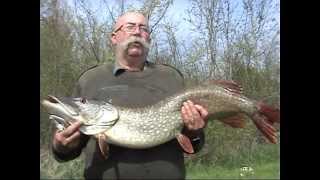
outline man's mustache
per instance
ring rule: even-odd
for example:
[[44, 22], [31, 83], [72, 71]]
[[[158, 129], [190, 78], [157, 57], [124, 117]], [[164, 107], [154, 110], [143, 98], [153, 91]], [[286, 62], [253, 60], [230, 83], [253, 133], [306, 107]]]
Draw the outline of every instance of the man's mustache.
[[122, 49], [127, 50], [132, 43], [138, 43], [142, 45], [146, 50], [149, 50], [150, 46], [150, 43], [149, 43], [144, 39], [140, 37], [132, 36], [130, 37], [126, 40], [119, 44], [119, 45]]

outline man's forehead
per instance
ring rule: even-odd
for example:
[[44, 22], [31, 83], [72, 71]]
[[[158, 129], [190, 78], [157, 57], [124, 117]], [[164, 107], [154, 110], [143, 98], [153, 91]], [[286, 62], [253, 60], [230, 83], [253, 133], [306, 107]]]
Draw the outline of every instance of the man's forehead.
[[148, 21], [147, 20], [144, 16], [144, 15], [140, 13], [130, 12], [131, 13], [127, 13], [118, 18], [117, 22], [116, 23], [115, 27], [118, 27], [123, 24], [128, 23], [136, 23], [146, 25], [148, 25]]

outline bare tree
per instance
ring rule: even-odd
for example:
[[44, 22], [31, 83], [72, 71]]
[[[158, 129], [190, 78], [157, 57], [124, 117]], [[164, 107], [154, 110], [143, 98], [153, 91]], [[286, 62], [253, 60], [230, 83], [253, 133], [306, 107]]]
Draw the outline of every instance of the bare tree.
[[210, 63], [210, 73], [209, 77], [215, 77], [219, 71], [217, 62], [218, 40], [218, 34], [221, 29], [221, 9], [219, 8], [221, 1], [219, 0], [192, 0], [191, 3], [192, 3], [191, 7], [188, 11], [189, 15], [188, 21], [191, 25], [195, 27], [195, 31], [199, 33], [199, 38], [203, 41], [202, 48], [204, 48], [206, 52], [205, 57]]
[[141, 0], [142, 4], [143, 4], [140, 9], [141, 12], [146, 15], [146, 16], [149, 20], [151, 24], [150, 25], [150, 33], [152, 33], [157, 27], [157, 26], [159, 23], [165, 16], [167, 12], [169, 7], [172, 5], [173, 1], [174, 0]]

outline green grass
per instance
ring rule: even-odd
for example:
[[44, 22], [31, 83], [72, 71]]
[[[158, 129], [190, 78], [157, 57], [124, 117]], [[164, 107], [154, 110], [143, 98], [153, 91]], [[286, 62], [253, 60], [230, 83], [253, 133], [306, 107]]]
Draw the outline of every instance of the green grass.
[[275, 162], [270, 162], [262, 164], [254, 164], [250, 166], [253, 170], [253, 173], [245, 172], [246, 171], [241, 171], [241, 167], [233, 168], [229, 168], [221, 166], [215, 166], [217, 167], [212, 166], [198, 165], [191, 167], [190, 166], [187, 170], [187, 179], [280, 179], [280, 165], [279, 161], [273, 161]]
[[[235, 152], [229, 151], [227, 154], [227, 149], [225, 149], [225, 154], [219, 156], [215, 162], [212, 161], [212, 157], [216, 155], [214, 153], [210, 156], [199, 162], [195, 161], [187, 163], [187, 179], [280, 179], [280, 150], [279, 145], [269, 144], [255, 144], [252, 149], [244, 147], [237, 150], [240, 150]], [[252, 168], [252, 172], [244, 171], [240, 169], [244, 167], [248, 167]]]
[[[237, 149], [240, 151], [229, 151], [224, 147], [223, 149], [225, 153], [221, 154], [217, 152], [200, 157], [197, 154], [194, 160], [190, 160], [186, 159], [187, 179], [280, 179], [280, 149], [278, 145], [262, 144], [253, 146], [255, 148], [245, 148]], [[61, 163], [57, 162], [49, 152], [49, 151], [41, 148], [40, 161], [40, 175], [41, 179], [83, 179], [84, 161], [84, 156], [82, 155], [78, 158], [72, 161]], [[253, 174], [248, 172], [241, 171], [241, 168], [246, 166], [253, 168]]]
[[83, 155], [76, 159], [68, 162], [61, 163], [57, 162], [49, 152], [48, 150], [43, 150], [41, 151], [40, 160], [40, 179], [83, 179], [84, 162], [83, 158], [84, 159]]
[[[233, 165], [233, 167], [228, 167], [219, 164], [215, 166], [211, 165], [206, 165], [198, 163], [192, 164], [187, 165], [187, 179], [279, 179], [280, 173], [280, 164], [279, 160], [275, 160], [268, 162], [262, 162], [251, 164], [246, 165], [253, 169], [254, 174], [248, 173], [241, 171], [241, 165]], [[55, 161], [51, 155], [47, 154], [47, 157], [41, 157], [40, 170], [41, 179], [83, 179], [83, 173], [84, 165], [83, 156], [75, 160], [69, 162], [63, 163], [59, 163]], [[243, 176], [240, 175], [242, 172]]]

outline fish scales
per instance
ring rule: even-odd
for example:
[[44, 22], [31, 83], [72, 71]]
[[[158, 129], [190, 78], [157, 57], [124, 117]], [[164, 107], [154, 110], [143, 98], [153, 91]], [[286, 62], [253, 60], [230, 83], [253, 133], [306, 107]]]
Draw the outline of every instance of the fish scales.
[[[173, 138], [178, 133], [183, 129], [182, 120], [179, 114], [177, 113], [164, 114], [154, 106], [142, 109], [130, 110], [123, 108], [119, 108], [119, 112], [120, 118], [116, 124], [110, 129], [103, 133], [107, 135], [109, 143], [121, 145], [132, 148], [145, 148], [152, 147], [156, 145], [161, 144]], [[162, 124], [163, 128], [160, 128]]]
[[[133, 148], [145, 148], [154, 146], [165, 142], [173, 138], [182, 130], [183, 126], [180, 110], [183, 102], [189, 99], [196, 99], [201, 104], [210, 108], [208, 111], [213, 114], [217, 112], [247, 112], [249, 113], [254, 112], [255, 108], [253, 104], [246, 99], [228, 92], [223, 88], [217, 86], [215, 89], [209, 88], [195, 88], [184, 92], [177, 96], [170, 97], [162, 101], [155, 105], [142, 108], [132, 109], [129, 110], [125, 108], [118, 107], [120, 116], [119, 122], [112, 128], [104, 133], [109, 137], [110, 143], [117, 144], [121, 144]], [[159, 127], [159, 124], [163, 124], [164, 128]], [[131, 138], [122, 135], [124, 134], [131, 137]], [[149, 137], [146, 141], [144, 137]], [[149, 131], [145, 131], [144, 129], [149, 129]]]
[[[81, 130], [93, 135], [95, 126], [100, 127], [100, 131], [106, 135], [108, 143], [131, 148], [142, 149], [156, 146], [175, 138], [183, 130], [183, 123], [180, 110], [183, 103], [189, 99], [207, 108], [210, 117], [223, 118], [239, 113], [243, 113], [249, 116], [256, 124], [256, 125], [271, 142], [275, 141], [274, 129], [268, 125], [269, 121], [281, 121], [274, 117], [279, 117], [278, 113], [271, 113], [265, 110], [265, 106], [258, 106], [257, 102], [249, 99], [238, 93], [236, 93], [227, 88], [216, 85], [208, 85], [187, 89], [163, 100], [156, 104], [137, 108], [129, 108], [113, 105], [103, 102], [91, 101], [89, 100], [85, 101], [77, 99], [73, 99], [74, 102], [62, 101], [52, 96], [48, 99], [43, 101], [43, 105], [48, 108], [49, 113], [54, 114], [63, 119], [74, 118], [82, 121], [88, 126]], [[74, 117], [67, 112], [78, 112], [78, 116]], [[262, 113], [265, 113], [268, 121], [264, 121]], [[89, 132], [89, 127], [94, 129]], [[259, 116], [253, 116], [257, 114], [258, 112]]]

